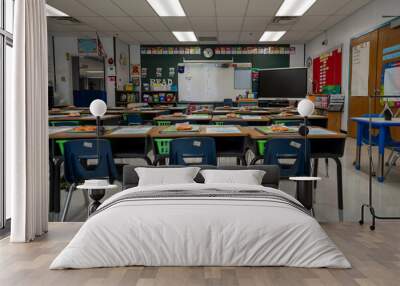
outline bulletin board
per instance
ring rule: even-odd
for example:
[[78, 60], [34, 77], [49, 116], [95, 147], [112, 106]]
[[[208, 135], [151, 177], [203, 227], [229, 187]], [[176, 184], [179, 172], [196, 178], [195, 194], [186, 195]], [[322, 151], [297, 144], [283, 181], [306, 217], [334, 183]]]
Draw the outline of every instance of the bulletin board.
[[313, 59], [313, 93], [318, 94], [339, 94], [343, 91], [341, 90], [342, 70], [342, 48], [340, 47], [320, 55], [320, 56]]

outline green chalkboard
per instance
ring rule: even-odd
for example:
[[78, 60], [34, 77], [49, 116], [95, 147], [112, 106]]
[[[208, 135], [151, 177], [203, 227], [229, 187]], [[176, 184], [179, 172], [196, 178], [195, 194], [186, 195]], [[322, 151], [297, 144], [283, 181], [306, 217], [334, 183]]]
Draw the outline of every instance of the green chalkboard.
[[[232, 60], [236, 63], [251, 63], [253, 68], [274, 68], [289, 67], [290, 53], [280, 54], [215, 54], [211, 59], [206, 59], [201, 52], [200, 54], [141, 54], [141, 67], [146, 69], [147, 73], [144, 77], [142, 75], [142, 87], [147, 84], [150, 85], [150, 79], [172, 80], [172, 85], [174, 90], [177, 89], [178, 72], [177, 67], [179, 63], [183, 63], [184, 60]], [[206, 48], [210, 48], [214, 49], [221, 47], [228, 47], [233, 49], [237, 47], [249, 47], [242, 45], [229, 46], [219, 45], [195, 46], [200, 48], [201, 51]], [[273, 47], [276, 49], [283, 48], [287, 51], [289, 49], [289, 45], [276, 45], [272, 46], [264, 45], [253, 45], [252, 47], [258, 48], [261, 47]], [[154, 48], [169, 47], [172, 46], [141, 46], [142, 50]], [[175, 73], [171, 77], [170, 68], [174, 69]], [[157, 73], [157, 68], [162, 68], [161, 73]]]

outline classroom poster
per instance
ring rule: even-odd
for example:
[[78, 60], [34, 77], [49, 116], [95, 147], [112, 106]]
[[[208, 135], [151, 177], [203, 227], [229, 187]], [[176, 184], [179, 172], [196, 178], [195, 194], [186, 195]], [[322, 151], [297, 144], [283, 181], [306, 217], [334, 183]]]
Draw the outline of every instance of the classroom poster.
[[368, 96], [369, 72], [370, 45], [369, 41], [360, 44], [352, 48], [352, 63], [351, 86], [351, 96]]
[[341, 94], [342, 64], [342, 48], [338, 48], [323, 54], [313, 59], [313, 93], [320, 94]]

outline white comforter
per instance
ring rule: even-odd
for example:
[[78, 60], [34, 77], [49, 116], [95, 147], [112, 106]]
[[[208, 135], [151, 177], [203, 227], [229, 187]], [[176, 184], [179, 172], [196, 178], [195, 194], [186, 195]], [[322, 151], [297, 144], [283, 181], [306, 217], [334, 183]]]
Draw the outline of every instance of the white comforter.
[[[51, 264], [50, 269], [108, 267], [135, 265], [158, 266], [279, 266], [349, 268], [350, 264], [341, 252], [330, 239], [314, 218], [289, 205], [254, 199], [234, 199], [230, 198], [208, 199], [189, 198], [184, 200], [170, 199], [153, 199], [136, 202], [132, 201], [118, 203], [89, 218], [69, 244]], [[259, 186], [220, 184], [186, 184], [131, 188], [119, 193], [105, 201], [100, 208], [105, 206], [119, 197], [132, 192], [162, 190], [200, 190], [213, 188], [235, 190], [264, 190], [285, 196], [295, 201], [292, 197], [278, 190]]]

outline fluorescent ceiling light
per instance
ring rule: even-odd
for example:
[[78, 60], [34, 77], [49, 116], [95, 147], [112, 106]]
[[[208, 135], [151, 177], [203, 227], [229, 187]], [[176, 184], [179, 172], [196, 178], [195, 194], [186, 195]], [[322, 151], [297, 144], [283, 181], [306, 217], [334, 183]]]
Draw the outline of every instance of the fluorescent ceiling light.
[[147, 1], [159, 16], [163, 17], [170, 16], [186, 16], [186, 15], [179, 1], [180, 0], [147, 0]]
[[196, 42], [197, 40], [196, 36], [195, 36], [194, 32], [190, 31], [183, 32], [179, 31], [172, 31], [173, 35], [177, 38], [178, 41], [183, 42]]
[[51, 17], [69, 17], [69, 15], [47, 4], [46, 5], [46, 16]]
[[317, 1], [315, 0], [285, 0], [280, 7], [277, 13], [276, 12], [276, 16], [301, 16], [306, 13], [309, 8]]
[[261, 37], [259, 41], [262, 42], [274, 42], [279, 40], [286, 32], [287, 31], [265, 31]]

